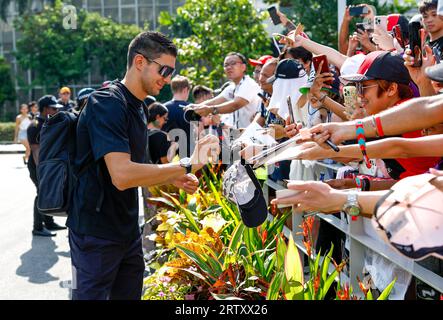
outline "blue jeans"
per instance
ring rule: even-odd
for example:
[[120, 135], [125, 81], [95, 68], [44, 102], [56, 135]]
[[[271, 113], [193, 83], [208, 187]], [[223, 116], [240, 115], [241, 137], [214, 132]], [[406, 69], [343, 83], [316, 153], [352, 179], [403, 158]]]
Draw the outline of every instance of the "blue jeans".
[[73, 272], [73, 281], [72, 300], [140, 300], [142, 295], [143, 277], [145, 267], [143, 258], [141, 237], [134, 241], [124, 242], [118, 242], [86, 235], [81, 235], [69, 229], [69, 240]]

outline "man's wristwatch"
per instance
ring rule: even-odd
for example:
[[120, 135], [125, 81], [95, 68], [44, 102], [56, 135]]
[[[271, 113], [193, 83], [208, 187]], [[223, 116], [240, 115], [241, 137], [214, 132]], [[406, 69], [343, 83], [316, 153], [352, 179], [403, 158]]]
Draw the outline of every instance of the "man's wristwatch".
[[342, 209], [343, 212], [351, 216], [359, 216], [361, 212], [361, 208], [358, 202], [358, 197], [357, 192], [353, 191], [351, 191], [347, 193], [347, 201], [344, 205]]
[[218, 108], [217, 107], [213, 107], [212, 110], [212, 115], [217, 115], [218, 113]]
[[179, 164], [180, 162], [180, 166], [186, 169], [186, 174], [188, 174], [192, 172], [192, 168], [191, 159], [189, 157], [185, 157], [185, 158], [180, 159]]

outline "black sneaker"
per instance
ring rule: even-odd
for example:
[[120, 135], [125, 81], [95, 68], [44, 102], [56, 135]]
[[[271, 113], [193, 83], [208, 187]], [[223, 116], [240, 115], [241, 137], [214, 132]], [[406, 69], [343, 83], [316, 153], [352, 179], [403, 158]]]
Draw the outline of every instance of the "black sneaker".
[[52, 237], [57, 235], [55, 233], [51, 233], [47, 228], [44, 227], [40, 230], [33, 230], [32, 233], [35, 236], [37, 236]]
[[56, 223], [49, 223], [47, 224], [45, 223], [46, 228], [49, 230], [50, 230], [54, 231], [68, 229], [66, 228], [68, 227], [59, 225]]

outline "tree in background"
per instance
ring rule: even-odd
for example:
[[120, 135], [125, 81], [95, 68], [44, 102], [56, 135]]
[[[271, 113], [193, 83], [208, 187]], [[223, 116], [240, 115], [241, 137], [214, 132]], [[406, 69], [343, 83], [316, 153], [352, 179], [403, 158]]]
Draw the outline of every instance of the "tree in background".
[[92, 63], [98, 63], [101, 75], [109, 79], [123, 76], [125, 71], [127, 47], [134, 36], [141, 31], [137, 26], [120, 24], [101, 16], [97, 13], [89, 13], [83, 9], [77, 10], [77, 29], [67, 29], [63, 27], [64, 14], [62, 10], [63, 4], [60, 0], [56, 0], [53, 6], [46, 7], [41, 13], [29, 15], [25, 14], [18, 17], [15, 22], [16, 29], [21, 33], [21, 37], [17, 42], [17, 59], [23, 69], [29, 68], [35, 72], [36, 78], [35, 84], [40, 84], [48, 86], [53, 85], [59, 86], [80, 81], [85, 78], [90, 70]]
[[262, 55], [271, 53], [270, 42], [263, 23], [266, 16], [257, 12], [249, 0], [187, 0], [183, 6], [177, 9], [177, 15], [173, 17], [166, 12], [160, 13], [159, 22], [162, 26], [168, 27], [168, 32], [179, 49], [179, 63], [184, 67], [179, 73], [188, 77], [196, 84], [202, 84], [214, 87], [220, 86], [224, 77], [223, 62], [225, 55], [232, 51], [240, 52], [246, 56], [255, 58]]
[[[332, 47], [337, 48], [338, 44], [337, 19], [338, 19], [337, 5], [337, 0], [285, 0], [280, 2], [280, 8], [290, 19], [296, 23], [302, 23], [305, 27], [306, 33], [314, 40], [322, 44]], [[400, 4], [399, 0], [395, 0], [390, 3], [385, 2], [381, 4], [379, 0], [348, 0], [346, 4], [351, 5], [364, 3], [374, 6], [377, 10], [377, 15], [386, 15], [392, 13], [404, 13], [411, 9], [417, 7], [417, 2], [414, 0], [403, 0], [404, 4]], [[280, 1], [266, 0], [264, 1], [269, 4], [274, 4]]]
[[[10, 66], [4, 58], [0, 56], [0, 109], [3, 109], [4, 102], [8, 101], [12, 102], [15, 101], [15, 95], [16, 97], [15, 91], [14, 84], [11, 77], [11, 70]], [[4, 109], [1, 113], [1, 118], [5, 118]]]
[[117, 78], [122, 79], [126, 70], [127, 52], [129, 44], [136, 35], [142, 31], [139, 27], [135, 25], [119, 24], [110, 19], [104, 18], [97, 13], [88, 13], [82, 26], [84, 44], [89, 57], [92, 57], [94, 63], [98, 63], [100, 72], [106, 79], [113, 80]]

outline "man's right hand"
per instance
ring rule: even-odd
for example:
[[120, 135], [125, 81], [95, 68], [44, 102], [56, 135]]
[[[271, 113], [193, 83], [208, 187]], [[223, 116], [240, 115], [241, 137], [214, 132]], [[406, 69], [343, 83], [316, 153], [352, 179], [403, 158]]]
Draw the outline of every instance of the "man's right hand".
[[[355, 138], [355, 125], [351, 122], [345, 122], [341, 123], [325, 123], [319, 124], [309, 129], [311, 134], [317, 135], [317, 138], [322, 138], [322, 140], [330, 139], [332, 143], [339, 144], [346, 140]], [[303, 140], [301, 141], [313, 141], [311, 139]]]

